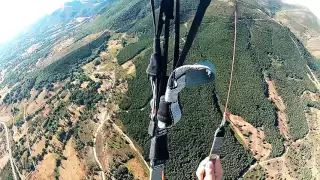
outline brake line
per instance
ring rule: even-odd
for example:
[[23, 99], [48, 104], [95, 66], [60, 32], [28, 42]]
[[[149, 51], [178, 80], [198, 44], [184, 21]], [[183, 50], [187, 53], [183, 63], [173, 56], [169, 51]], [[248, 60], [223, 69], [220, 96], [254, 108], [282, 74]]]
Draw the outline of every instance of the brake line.
[[234, 30], [234, 40], [233, 53], [232, 64], [230, 77], [229, 82], [229, 84], [227, 97], [224, 113], [224, 115], [225, 117], [228, 112], [228, 104], [229, 102], [231, 89], [233, 77], [235, 62], [236, 53], [236, 49], [237, 33], [237, 13], [236, 8], [237, 8], [235, 4], [234, 20], [235, 25]]
[[234, 21], [235, 24], [234, 29], [234, 36], [233, 53], [231, 71], [229, 81], [227, 97], [223, 115], [223, 118], [220, 125], [219, 126], [216, 130], [214, 135], [214, 139], [210, 150], [209, 157], [213, 159], [215, 159], [220, 153], [220, 149], [222, 145], [224, 140], [225, 130], [224, 128], [226, 123], [227, 119], [229, 119], [228, 107], [230, 98], [233, 75], [235, 67], [236, 48], [237, 38], [237, 11], [236, 0], [235, 2]]

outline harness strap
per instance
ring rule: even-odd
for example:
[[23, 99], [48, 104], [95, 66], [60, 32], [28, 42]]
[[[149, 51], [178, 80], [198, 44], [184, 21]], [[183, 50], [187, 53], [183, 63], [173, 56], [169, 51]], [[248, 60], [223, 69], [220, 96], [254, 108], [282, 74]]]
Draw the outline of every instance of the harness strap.
[[173, 69], [174, 70], [179, 59], [180, 49], [179, 50], [180, 42], [180, 0], [176, 0], [175, 7], [175, 37], [174, 52]]
[[175, 68], [179, 67], [183, 65], [190, 49], [201, 23], [204, 16], [207, 8], [209, 5], [211, 1], [212, 0], [201, 0], [196, 13], [189, 31], [187, 37], [186, 41], [180, 56], [178, 61], [175, 66]]

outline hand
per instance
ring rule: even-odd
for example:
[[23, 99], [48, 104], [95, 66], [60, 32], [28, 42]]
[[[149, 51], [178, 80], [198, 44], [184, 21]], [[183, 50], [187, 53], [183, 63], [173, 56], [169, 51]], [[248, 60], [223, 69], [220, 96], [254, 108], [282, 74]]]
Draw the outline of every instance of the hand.
[[221, 180], [222, 178], [222, 174], [223, 172], [221, 164], [220, 159], [216, 158], [218, 159], [210, 160], [208, 156], [206, 159], [205, 159], [200, 163], [198, 168], [196, 174], [198, 178], [198, 180]]

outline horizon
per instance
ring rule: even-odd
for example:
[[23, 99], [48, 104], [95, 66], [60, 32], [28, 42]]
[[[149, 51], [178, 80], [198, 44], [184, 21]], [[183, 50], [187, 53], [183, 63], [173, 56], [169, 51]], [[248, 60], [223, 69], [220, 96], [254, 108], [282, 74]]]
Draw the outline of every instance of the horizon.
[[[33, 24], [42, 17], [49, 14], [62, 7], [65, 3], [73, 0], [37, 0], [19, 1], [18, 7], [16, 1], [11, 1], [5, 0], [7, 1], [0, 2], [0, 19], [3, 28], [0, 29], [0, 45], [8, 42], [21, 33], [24, 29]], [[320, 2], [312, 0], [304, 0], [302, 3], [301, 0], [282, 0], [283, 2], [291, 4], [297, 4], [305, 6], [320, 20], [320, 11], [316, 8], [320, 6]]]

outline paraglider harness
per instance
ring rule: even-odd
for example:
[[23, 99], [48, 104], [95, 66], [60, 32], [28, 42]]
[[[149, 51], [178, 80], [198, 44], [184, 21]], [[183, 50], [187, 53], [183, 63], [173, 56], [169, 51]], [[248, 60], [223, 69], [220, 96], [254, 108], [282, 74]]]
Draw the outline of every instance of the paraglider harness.
[[[180, 55], [180, 18], [179, 14], [180, 8], [180, 0], [161, 0], [158, 24], [156, 20], [155, 5], [154, 0], [150, 0], [152, 12], [154, 28], [154, 43], [153, 45], [154, 51], [150, 58], [150, 62], [147, 69], [147, 73], [149, 77], [152, 89], [153, 97], [150, 103], [151, 107], [151, 119], [149, 124], [148, 133], [151, 137], [151, 141], [149, 157], [150, 161], [150, 180], [164, 180], [164, 166], [169, 157], [167, 137], [168, 129], [179, 121], [182, 115], [179, 100], [179, 92], [186, 87], [197, 86], [202, 84], [211, 82], [215, 80], [215, 69], [211, 62], [203, 62], [193, 65], [183, 65], [189, 50], [195, 37], [202, 20], [211, 0], [201, 0], [191, 26], [184, 46]], [[210, 156], [215, 155], [219, 155], [221, 146], [224, 138], [227, 113], [227, 104], [226, 106], [222, 122], [215, 132], [213, 139], [213, 143], [210, 152]], [[175, 19], [175, 33], [174, 54], [173, 61], [168, 62], [170, 25], [170, 20]], [[172, 62], [173, 70], [169, 76], [167, 76], [167, 65]], [[161, 36], [164, 25], [164, 38], [162, 43]], [[230, 92], [231, 83], [229, 83], [229, 90]], [[163, 50], [160, 48], [163, 43]], [[229, 98], [229, 92], [228, 94], [227, 103]], [[229, 81], [231, 82], [232, 76]], [[234, 66], [234, 58], [233, 63]]]

